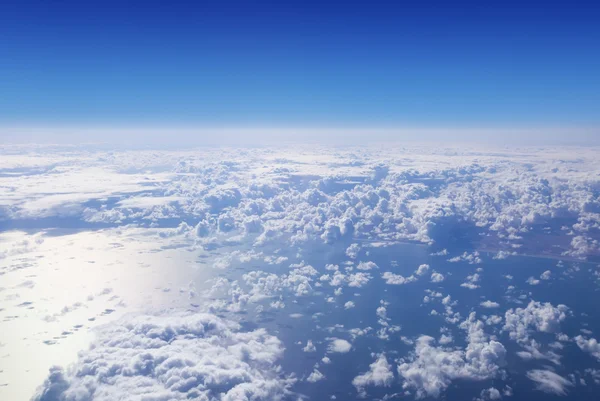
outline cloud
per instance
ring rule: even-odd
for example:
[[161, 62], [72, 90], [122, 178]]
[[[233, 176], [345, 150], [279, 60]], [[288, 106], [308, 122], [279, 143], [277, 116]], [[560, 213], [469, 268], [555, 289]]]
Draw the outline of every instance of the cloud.
[[303, 349], [304, 352], [316, 352], [316, 348], [311, 340], [308, 340], [306, 345]]
[[347, 341], [343, 339], [335, 338], [330, 338], [330, 343], [328, 347], [328, 351], [332, 353], [346, 353], [350, 351], [352, 347], [352, 345]]
[[436, 283], [438, 283], [444, 281], [445, 278], [443, 274], [437, 272], [433, 272], [431, 276], [431, 282]]
[[448, 262], [454, 263], [464, 261], [464, 262], [468, 262], [470, 264], [477, 264], [482, 263], [479, 252], [476, 251], [472, 253], [465, 252], [461, 255], [448, 259]]
[[284, 350], [280, 341], [262, 329], [242, 333], [239, 324], [224, 320], [213, 315], [200, 313], [171, 316], [135, 316], [110, 324], [99, 331], [96, 339], [90, 349], [81, 353], [78, 361], [67, 370], [52, 368], [48, 377], [34, 397], [34, 401], [85, 400], [110, 400], [121, 399], [123, 395], [144, 399], [186, 400], [191, 398], [200, 399], [216, 399], [225, 401], [242, 400], [275, 400], [284, 398], [294, 380], [284, 377], [276, 363], [283, 355]]
[[583, 351], [589, 353], [593, 356], [600, 361], [600, 343], [594, 338], [588, 339], [580, 335], [574, 338], [579, 348]]
[[359, 288], [364, 286], [365, 285], [370, 281], [371, 277], [368, 273], [360, 272], [356, 272], [358, 273], [351, 274], [347, 276], [347, 278], [348, 286], [353, 287]]
[[405, 277], [401, 275], [390, 273], [392, 272], [385, 272], [382, 274], [382, 278], [386, 281], [386, 284], [393, 285], [401, 285], [417, 281], [416, 277], [412, 275], [408, 277]]
[[474, 401], [483, 401], [494, 400], [498, 400], [502, 398], [502, 396], [499, 390], [493, 387], [490, 388], [482, 390], [479, 397], [474, 399]]
[[370, 261], [366, 262], [360, 262], [356, 268], [359, 270], [365, 270], [363, 271], [369, 270], [376, 269], [379, 267], [373, 262]]
[[566, 306], [561, 304], [556, 307], [549, 303], [543, 303], [531, 301], [526, 308], [509, 309], [505, 314], [505, 321], [504, 330], [509, 332], [511, 338], [518, 341], [524, 341], [528, 340], [532, 330], [548, 333], [557, 333], [560, 329], [560, 323], [566, 319], [568, 310]]
[[377, 357], [376, 361], [369, 365], [369, 371], [368, 371], [355, 377], [352, 382], [359, 392], [364, 391], [364, 388], [368, 386], [390, 386], [394, 378], [392, 367], [388, 362], [385, 354], [382, 354]]
[[546, 393], [562, 396], [567, 395], [567, 387], [574, 386], [571, 382], [559, 375], [549, 370], [541, 370], [537, 369], [535, 370], [531, 370], [527, 372], [527, 377], [535, 383], [535, 388]]
[[481, 287], [476, 283], [480, 281], [480, 277], [478, 273], [475, 273], [466, 277], [467, 281], [466, 282], [461, 284], [461, 287], [464, 287], [472, 290]]
[[306, 380], [307, 382], [314, 383], [321, 380], [325, 379], [325, 377], [319, 370], [315, 369], [314, 370], [311, 374], [310, 374]]
[[500, 306], [499, 303], [488, 300], [485, 301], [480, 303], [481, 306], [485, 308], [497, 308]]
[[428, 264], [421, 264], [414, 273], [418, 276], [422, 276], [428, 272], [430, 267]]
[[549, 303], [542, 304], [535, 301], [531, 301], [526, 308], [509, 309], [505, 314], [505, 323], [503, 330], [509, 332], [509, 337], [515, 341], [525, 349], [516, 354], [524, 359], [546, 359], [557, 365], [560, 365], [560, 356], [553, 349], [543, 350], [543, 346], [531, 336], [534, 332], [553, 333], [559, 334], [560, 328], [560, 323], [566, 319], [569, 309], [564, 305], [553, 306]]
[[[404, 240], [432, 244], [433, 255], [445, 256], [434, 260], [476, 265], [490, 257], [474, 252], [453, 251], [448, 255], [450, 233], [460, 232], [469, 249], [495, 249], [496, 259], [522, 253], [583, 258], [599, 254], [600, 224], [600, 199], [597, 195], [597, 149], [582, 149], [490, 150], [449, 147], [414, 148], [392, 147], [381, 149], [365, 148], [323, 149], [319, 148], [211, 149], [175, 151], [70, 150], [66, 152], [40, 148], [5, 151], [0, 159], [0, 185], [7, 190], [1, 195], [0, 221], [10, 227], [31, 223], [58, 224], [64, 220], [86, 231], [106, 226], [122, 231], [125, 225], [136, 228], [136, 236], [152, 240], [155, 253], [181, 248], [191, 252], [202, 251], [207, 265], [223, 269], [216, 273], [225, 277], [206, 299], [214, 313], [237, 312], [277, 319], [278, 314], [300, 318], [313, 312], [297, 309], [304, 303], [310, 306], [314, 296], [335, 301], [327, 307], [350, 308], [354, 301], [342, 302], [342, 292], [351, 294], [375, 281], [377, 265], [367, 260], [374, 247], [392, 245]], [[543, 358], [558, 364], [560, 348], [534, 341], [535, 332], [559, 334], [560, 324], [568, 314], [566, 307], [539, 304], [506, 312], [504, 329], [521, 347], [518, 355], [523, 359]], [[455, 378], [485, 376], [468, 356], [459, 336], [452, 332], [455, 343], [444, 333], [439, 340], [424, 341], [403, 362], [418, 370], [417, 360], [426, 363], [427, 352], [462, 362], [453, 374], [444, 364], [427, 384], [430, 390], [420, 390], [423, 394], [442, 390]], [[3, 231], [0, 255], [11, 267], [16, 259], [48, 247], [38, 240], [47, 234], [12, 236]], [[432, 283], [443, 283], [445, 276], [422, 264], [413, 273], [379, 272], [388, 285], [408, 284], [429, 276]], [[464, 320], [451, 298], [430, 292], [425, 301], [436, 307], [440, 322], [455, 324]], [[389, 319], [391, 311], [382, 306], [376, 328], [344, 329], [353, 338], [361, 334], [388, 339], [397, 327]], [[298, 263], [283, 265], [290, 258], [299, 261], [317, 247], [336, 251], [338, 265], [323, 266]], [[56, 369], [51, 376], [58, 392], [71, 391], [79, 381], [71, 372]], [[581, 349], [594, 355], [594, 339], [579, 336], [574, 339]], [[484, 341], [469, 338], [468, 347], [475, 353], [496, 341], [489, 337]], [[503, 318], [497, 315], [481, 317], [489, 330], [497, 330]], [[462, 286], [473, 290], [481, 284], [478, 270]], [[530, 278], [529, 284], [538, 285], [555, 274], [548, 271]], [[403, 378], [410, 391], [426, 386]], [[522, 303], [529, 295], [524, 292], [511, 300]], [[492, 300], [481, 302], [480, 307], [498, 307]], [[88, 375], [94, 386], [102, 386], [94, 375]], [[173, 391], [163, 385], [156, 394]], [[67, 310], [75, 310], [79, 304], [69, 304]]]
[[434, 338], [424, 335], [417, 339], [413, 354], [407, 358], [403, 358], [398, 367], [398, 374], [404, 379], [403, 388], [408, 389], [414, 389], [416, 398], [432, 397], [437, 399], [453, 380], [485, 380], [495, 377], [499, 372], [500, 368], [505, 362], [506, 350], [502, 344], [494, 340], [489, 340], [487, 335], [483, 331], [484, 324], [476, 318], [473, 312], [460, 326], [467, 331], [468, 346], [464, 350], [436, 346]]

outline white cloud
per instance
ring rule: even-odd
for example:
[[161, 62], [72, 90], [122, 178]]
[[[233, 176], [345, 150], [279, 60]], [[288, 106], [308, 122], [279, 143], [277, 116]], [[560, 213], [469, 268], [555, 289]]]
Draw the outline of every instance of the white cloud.
[[350, 309], [355, 307], [355, 303], [352, 301], [348, 301], [344, 304], [344, 308], [346, 309]]
[[476, 283], [480, 281], [480, 277], [478, 273], [475, 273], [466, 277], [467, 282], [461, 284], [461, 287], [464, 287], [472, 290], [481, 287]]
[[443, 274], [437, 272], [433, 272], [431, 276], [431, 282], [438, 283], [444, 281], [445, 278]]
[[499, 390], [493, 387], [487, 389], [485, 389], [480, 392], [480, 396], [479, 397], [474, 399], [474, 401], [484, 401], [499, 400], [503, 397], [502, 396]]
[[364, 391], [364, 388], [368, 386], [390, 386], [394, 378], [392, 367], [388, 362], [385, 354], [382, 354], [377, 357], [376, 361], [369, 365], [369, 371], [368, 371], [355, 377], [352, 382], [359, 392]]
[[428, 272], [430, 267], [428, 264], [421, 264], [414, 273], [418, 276], [422, 276]]
[[350, 351], [352, 347], [352, 345], [347, 341], [343, 339], [335, 338], [330, 338], [330, 343], [328, 347], [328, 351], [332, 353], [346, 353]]
[[489, 340], [487, 335], [483, 331], [484, 324], [476, 318], [473, 312], [468, 319], [462, 323], [461, 327], [468, 331], [468, 344], [465, 350], [448, 348], [434, 345], [435, 340], [428, 336], [420, 336], [417, 340], [414, 352], [411, 356], [402, 360], [398, 367], [398, 373], [404, 380], [403, 387], [407, 389], [413, 389], [417, 398], [431, 397], [438, 398], [453, 380], [461, 379], [466, 380], [485, 380], [495, 377], [504, 363], [506, 351], [502, 344], [494, 340]]
[[499, 303], [488, 300], [485, 301], [480, 303], [481, 306], [485, 308], [497, 308], [500, 306]]
[[517, 355], [526, 360], [533, 359], [545, 359], [557, 365], [560, 365], [560, 356], [552, 349], [543, 350], [543, 346], [531, 336], [535, 332], [554, 333], [558, 334], [560, 330], [560, 323], [567, 318], [568, 308], [564, 305], [558, 305], [556, 308], [549, 303], [542, 304], [538, 302], [531, 301], [526, 308], [509, 309], [505, 314], [505, 323], [503, 330], [509, 332], [510, 338], [516, 341], [523, 347], [523, 351], [518, 352]]
[[325, 377], [319, 370], [315, 369], [314, 369], [312, 373], [310, 374], [306, 380], [308, 382], [314, 383], [321, 380], [325, 379]]
[[588, 339], [580, 335], [574, 338], [579, 348], [583, 351], [589, 353], [593, 356], [600, 361], [600, 343], [594, 338]]
[[68, 371], [53, 367], [46, 381], [39, 389], [33, 400], [75, 399], [114, 400], [126, 395], [139, 398], [158, 397], [171, 400], [204, 399], [217, 399], [225, 401], [258, 399], [262, 400], [283, 399], [294, 380], [283, 377], [276, 363], [283, 355], [283, 347], [280, 341], [262, 329], [241, 333], [239, 325], [208, 314], [183, 314], [176, 316], [135, 316], [110, 325], [100, 330], [92, 347], [81, 354], [79, 360]]
[[316, 352], [316, 348], [311, 340], [308, 340], [306, 345], [303, 349], [304, 352]]
[[356, 272], [358, 273], [350, 274], [347, 276], [348, 286], [353, 287], [359, 288], [364, 286], [365, 285], [370, 281], [371, 277], [368, 273], [360, 272]]
[[356, 243], [352, 243], [346, 250], [346, 254], [349, 258], [354, 259], [356, 259], [357, 258], [361, 248], [359, 244]]
[[[228, 275], [241, 265], [268, 264], [263, 271], [249, 272], [241, 278], [231, 278], [223, 288], [223, 299], [211, 299], [212, 311], [263, 313], [261, 307], [277, 309], [294, 306], [300, 296], [309, 303], [313, 294], [326, 298], [369, 285], [375, 267], [372, 262], [356, 263], [367, 259], [372, 248], [408, 240], [432, 244], [432, 249], [440, 250], [449, 232], [462, 227], [477, 227], [476, 238], [466, 229], [467, 240], [483, 241], [483, 245], [499, 250], [494, 258], [504, 258], [517, 252], [560, 256], [566, 237], [570, 243], [566, 256], [580, 258], [599, 254], [600, 201], [593, 187], [600, 167], [596, 149], [536, 148], [533, 156], [527, 151], [450, 148], [416, 148], [402, 147], [326, 149], [315, 147], [248, 149], [200, 149], [176, 151], [111, 151], [71, 148], [67, 151], [39, 147], [2, 150], [0, 186], [5, 189], [0, 196], [0, 220], [17, 225], [29, 219], [65, 217], [86, 227], [136, 228], [136, 238], [130, 237], [120, 245], [127, 247], [142, 236], [153, 241], [153, 252], [164, 252], [177, 259], [174, 250], [203, 251], [209, 265], [225, 269], [218, 274]], [[566, 310], [538, 311], [528, 308], [507, 311], [505, 329], [521, 346], [521, 358], [545, 358], [556, 363], [559, 356], [546, 351], [546, 345], [532, 341], [533, 331], [557, 333], [556, 322], [560, 323]], [[310, 266], [300, 263], [286, 268], [282, 264], [294, 254], [306, 255], [313, 246], [342, 245], [339, 266]], [[37, 240], [42, 233], [12, 241], [6, 232], [0, 235], [0, 257], [9, 262], [47, 247]], [[382, 278], [389, 284], [406, 284], [427, 276], [431, 270], [422, 265], [409, 277], [384, 271]], [[436, 296], [427, 293], [430, 304], [437, 302], [439, 317], [453, 324], [463, 319], [450, 300], [440, 306]], [[467, 361], [464, 349], [444, 348], [445, 336], [428, 346], [442, 355], [458, 351], [461, 360]], [[484, 256], [469, 250], [449, 260], [478, 265]], [[384, 318], [384, 323], [370, 334], [386, 337], [394, 326]], [[574, 340], [584, 350], [593, 354], [592, 340], [580, 336]], [[552, 277], [549, 270], [528, 280], [532, 286]], [[480, 283], [477, 271], [463, 285], [467, 288], [477, 288]], [[83, 312], [86, 308], [69, 300], [67, 309]], [[501, 316], [485, 317], [487, 325], [501, 324]], [[432, 272], [431, 281], [438, 284], [445, 280], [442, 273]], [[71, 373], [54, 372], [71, 383]], [[556, 227], [564, 221], [571, 221], [563, 230]], [[23, 274], [10, 288], [25, 280]], [[433, 255], [448, 255], [445, 249]], [[449, 377], [440, 372], [442, 383]], [[42, 284], [35, 280], [35, 291]], [[301, 318], [299, 311], [290, 316]]]
[[571, 382], [554, 372], [547, 370], [541, 370], [537, 369], [535, 370], [531, 370], [527, 372], [527, 377], [536, 384], [536, 389], [548, 393], [563, 396], [567, 394], [567, 387], [574, 386]]
[[368, 270], [376, 269], [379, 267], [373, 262], [369, 261], [367, 262], [360, 262], [356, 268], [359, 270], [367, 271]]
[[395, 285], [401, 285], [413, 282], [417, 280], [417, 278], [416, 277], [412, 275], [408, 277], [405, 277], [401, 275], [390, 273], [392, 272], [385, 272], [382, 274], [382, 278], [386, 281], [386, 284]]
[[549, 303], [543, 303], [531, 301], [526, 308], [509, 309], [505, 314], [505, 321], [504, 330], [509, 332], [511, 338], [518, 341], [523, 341], [528, 340], [532, 330], [549, 333], [557, 333], [560, 329], [560, 323], [567, 318], [568, 308], [564, 305], [553, 306]]

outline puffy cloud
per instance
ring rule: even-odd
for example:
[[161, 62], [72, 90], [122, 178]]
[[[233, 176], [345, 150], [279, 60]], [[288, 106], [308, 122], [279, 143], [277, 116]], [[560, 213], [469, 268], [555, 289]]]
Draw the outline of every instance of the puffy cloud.
[[438, 272], [434, 272], [431, 276], [431, 282], [436, 283], [438, 283], [444, 281], [445, 278], [444, 275]]
[[473, 400], [476, 401], [501, 400], [502, 396], [499, 390], [493, 387], [490, 388], [482, 390], [479, 397]]
[[505, 321], [504, 330], [508, 331], [512, 339], [519, 341], [524, 341], [528, 340], [532, 330], [549, 333], [557, 333], [560, 329], [560, 323], [566, 319], [568, 310], [566, 306], [561, 304], [556, 307], [549, 303], [543, 303], [531, 301], [526, 308], [509, 309], [505, 314]]
[[600, 361], [600, 343], [594, 338], [588, 339], [580, 335], [574, 338], [579, 348], [583, 351], [589, 353], [593, 356]]
[[571, 382], [554, 372], [547, 370], [541, 370], [537, 369], [535, 370], [531, 370], [527, 372], [527, 377], [536, 384], [536, 389], [548, 393], [563, 396], [567, 394], [567, 387], [574, 386]]
[[407, 277], [389, 272], [385, 272], [382, 274], [382, 278], [386, 281], [386, 284], [395, 285], [401, 285], [417, 281], [417, 278], [413, 275]]
[[310, 374], [306, 380], [308, 382], [314, 383], [321, 380], [325, 379], [325, 377], [319, 370], [315, 369], [314, 369], [312, 373]]
[[480, 281], [480, 277], [478, 273], [475, 273], [466, 277], [468, 278], [466, 278], [467, 281], [461, 284], [461, 287], [464, 287], [472, 290], [481, 287], [476, 283]]
[[485, 301], [480, 303], [481, 306], [485, 308], [497, 308], [500, 306], [499, 303], [488, 300]]
[[422, 276], [426, 274], [429, 270], [429, 268], [430, 268], [428, 264], [421, 264], [414, 273], [418, 276]]
[[348, 286], [353, 287], [361, 287], [365, 285], [370, 281], [371, 277], [368, 273], [360, 272], [356, 272], [358, 273], [351, 274], [347, 276], [347, 278]]
[[356, 268], [359, 270], [365, 270], [363, 271], [369, 270], [376, 269], [379, 267], [373, 262], [370, 261], [366, 262], [360, 262]]
[[361, 248], [359, 244], [356, 243], [352, 243], [346, 250], [346, 254], [349, 258], [354, 259], [356, 259], [357, 258]]
[[470, 264], [477, 264], [482, 263], [479, 252], [476, 251], [472, 253], [464, 252], [462, 255], [458, 256], [448, 259], [449, 262], [454, 263], [464, 261], [464, 262], [468, 262]]
[[[302, 149], [301, 155], [290, 155], [286, 149], [213, 149], [195, 153], [158, 151], [118, 151], [107, 155], [101, 150], [63, 154], [46, 148], [48, 164], [25, 167], [12, 164], [10, 168], [26, 169], [0, 178], [9, 195], [0, 213], [0, 219], [69, 215], [79, 217], [84, 221], [117, 224], [177, 218], [203, 222], [197, 228], [197, 240], [229, 235], [257, 235], [254, 244], [261, 246], [276, 241], [286, 240], [293, 244], [317, 239], [329, 243], [360, 237], [376, 240], [414, 240], [429, 243], [444, 241], [454, 230], [473, 227], [502, 243], [498, 255], [512, 255], [516, 246], [535, 247], [536, 235], [544, 235], [549, 245], [558, 237], [553, 219], [569, 219], [576, 223], [567, 227], [573, 235], [568, 256], [583, 257], [598, 253], [600, 201], [594, 191], [596, 160], [590, 149], [560, 150], [566, 158], [556, 159], [556, 149], [544, 149], [525, 163], [521, 153], [460, 150], [460, 159], [433, 149], [414, 148], [410, 150], [392, 146], [382, 154], [380, 149], [363, 148], [358, 161], [354, 149], [328, 151], [321, 149]], [[114, 204], [102, 201], [99, 207], [83, 207], [84, 202], [124, 195], [129, 197]], [[481, 263], [480, 255], [473, 251], [451, 259], [470, 263]], [[358, 247], [353, 244], [348, 247], [348, 257], [357, 258]], [[317, 168], [305, 163], [306, 157], [320, 161]], [[563, 163], [571, 158], [579, 160], [567, 170]], [[2, 167], [14, 162], [6, 160], [17, 156], [4, 154]], [[393, 162], [399, 153], [404, 154], [402, 166]], [[21, 180], [29, 167], [36, 173]], [[557, 255], [559, 247], [549, 247], [545, 250]]]
[[590, 254], [597, 253], [599, 248], [600, 248], [599, 241], [583, 235], [578, 235], [573, 238], [571, 242], [571, 250], [563, 252], [563, 255], [571, 256], [583, 259]]
[[[17, 224], [30, 218], [65, 216], [86, 228], [132, 224], [156, 241], [156, 251], [179, 248], [208, 251], [233, 245], [254, 251], [232, 251], [226, 247], [210, 264], [229, 270], [218, 273], [231, 278], [223, 288], [225, 299], [211, 300], [214, 311], [259, 312], [253, 302], [279, 309], [296, 301], [284, 297], [306, 297], [316, 293], [326, 298], [360, 288], [370, 283], [375, 267], [368, 262], [343, 268], [328, 266], [325, 273], [306, 264], [232, 278], [228, 275], [239, 263], [281, 265], [286, 261], [288, 251], [303, 254], [313, 245], [336, 244], [353, 262], [368, 257], [368, 249], [361, 250], [361, 240], [373, 247], [405, 240], [435, 244], [435, 251], [443, 248], [451, 232], [465, 233], [465, 241], [483, 249], [499, 249], [495, 258], [503, 258], [518, 252], [556, 256], [568, 246], [565, 256], [580, 258], [598, 254], [600, 234], [597, 150], [536, 149], [535, 157], [505, 149], [500, 153], [467, 149], [392, 148], [386, 149], [280, 149], [218, 149], [170, 152], [164, 151], [77, 151], [35, 150], [35, 156], [19, 155], [19, 160], [38, 160], [33, 171], [16, 162], [12, 151], [2, 153], [0, 185], [6, 189], [0, 209], [0, 221]], [[532, 330], [557, 333], [551, 322], [558, 319], [537, 316], [538, 312], [511, 310], [504, 328], [522, 344], [521, 358], [545, 357], [556, 363], [557, 358], [531, 339]], [[47, 247], [30, 236], [27, 244], [3, 242], [0, 258], [16, 259], [20, 254]], [[61, 394], [72, 389], [76, 380], [70, 372], [54, 370], [48, 392]], [[426, 267], [420, 267], [408, 278], [388, 271], [381, 276], [389, 284], [406, 284], [430, 274]], [[453, 325], [463, 319], [448, 298], [438, 313]], [[463, 263], [478, 264], [484, 257], [471, 250], [449, 260]], [[429, 347], [442, 353], [458, 351], [467, 366], [466, 350], [446, 348], [445, 336], [438, 343], [430, 342]], [[385, 319], [379, 319], [389, 325], [375, 330], [382, 339], [393, 326]], [[478, 288], [477, 272], [463, 285], [468, 288]], [[581, 335], [578, 344], [584, 351], [595, 348]], [[487, 325], [502, 323], [499, 315], [484, 318]], [[549, 277], [548, 271], [529, 280], [532, 285]], [[445, 279], [441, 273], [432, 272], [431, 281], [438, 284]], [[168, 394], [172, 390], [163, 386], [156, 394]], [[449, 258], [447, 250], [432, 253]], [[428, 293], [430, 302], [438, 298]]]
[[411, 356], [402, 360], [398, 367], [398, 373], [404, 380], [403, 387], [407, 389], [413, 389], [417, 398], [431, 397], [438, 398], [453, 380], [461, 379], [466, 380], [485, 380], [495, 377], [498, 373], [505, 360], [506, 350], [502, 344], [494, 340], [489, 340], [483, 330], [484, 324], [475, 318], [474, 312], [460, 326], [467, 331], [468, 344], [465, 350], [446, 348], [434, 345], [435, 339], [429, 336], [421, 336], [417, 339], [414, 352]]
[[306, 345], [303, 349], [304, 352], [316, 352], [316, 348], [311, 340], [308, 340]]
[[560, 365], [560, 356], [553, 350], [548, 350], [544, 352], [540, 343], [531, 337], [534, 331], [549, 333], [558, 333], [560, 329], [560, 323], [567, 317], [568, 309], [565, 305], [558, 305], [556, 308], [549, 303], [542, 304], [535, 301], [531, 301], [526, 308], [509, 309], [505, 314], [505, 323], [503, 330], [508, 331], [511, 339], [515, 340], [522, 346], [524, 350], [517, 353], [522, 359], [545, 359], [550, 361], [557, 365]]
[[332, 353], [346, 353], [350, 351], [352, 347], [352, 345], [347, 341], [343, 339], [335, 338], [330, 338], [330, 343], [328, 347], [328, 351]]
[[368, 371], [355, 377], [352, 382], [359, 392], [364, 391], [364, 388], [368, 386], [390, 386], [394, 378], [394, 374], [392, 370], [392, 367], [388, 362], [385, 354], [382, 354], [377, 357], [376, 361], [369, 365], [369, 371]]
[[187, 400], [192, 398], [203, 400], [264, 400], [283, 399], [294, 380], [283, 376], [280, 368], [275, 364], [283, 355], [283, 346], [279, 340], [262, 329], [248, 332], [240, 331], [240, 325], [209, 314], [200, 313], [171, 316], [137, 316], [116, 322], [101, 329], [90, 349], [81, 353], [78, 361], [67, 370], [52, 368], [46, 381], [38, 390], [33, 399], [37, 401], [96, 400], [110, 400], [121, 399], [123, 395], [143, 399]]
[[355, 307], [355, 303], [352, 301], [348, 301], [344, 304], [344, 308], [346, 309], [350, 309]]

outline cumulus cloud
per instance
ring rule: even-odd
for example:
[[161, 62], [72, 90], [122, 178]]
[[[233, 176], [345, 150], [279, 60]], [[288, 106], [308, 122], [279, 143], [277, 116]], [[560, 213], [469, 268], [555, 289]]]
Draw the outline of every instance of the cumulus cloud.
[[516, 354], [524, 359], [546, 359], [557, 365], [560, 365], [560, 357], [555, 351], [551, 349], [544, 351], [542, 345], [532, 337], [534, 332], [553, 333], [559, 334], [560, 328], [560, 323], [566, 319], [569, 309], [564, 305], [559, 305], [555, 307], [549, 303], [540, 303], [535, 301], [531, 301], [526, 308], [509, 309], [505, 314], [505, 323], [503, 330], [509, 332], [510, 338], [516, 341], [525, 349]]
[[405, 277], [401, 275], [392, 273], [390, 272], [384, 272], [381, 277], [385, 280], [386, 284], [395, 285], [401, 285], [413, 282], [414, 282], [418, 279], [416, 277], [412, 275], [408, 277]]
[[310, 374], [306, 380], [308, 382], [314, 383], [321, 380], [325, 379], [325, 377], [319, 370], [315, 369], [314, 369], [312, 373]]
[[366, 262], [360, 262], [356, 268], [359, 270], [369, 270], [376, 269], [379, 267], [373, 262], [370, 261]]
[[590, 338], [588, 339], [580, 335], [574, 338], [579, 348], [583, 351], [589, 353], [593, 356], [600, 362], [600, 343], [594, 338]]
[[81, 353], [78, 361], [67, 370], [53, 368], [45, 382], [38, 390], [33, 399], [37, 401], [84, 400], [110, 400], [121, 399], [123, 395], [143, 399], [186, 400], [190, 398], [208, 400], [264, 400], [283, 399], [294, 380], [283, 376], [277, 362], [283, 355], [283, 346], [279, 340], [262, 329], [248, 332], [240, 331], [239, 324], [224, 320], [213, 315], [200, 313], [174, 316], [136, 316], [114, 323], [100, 330], [91, 348]]
[[444, 281], [445, 278], [444, 275], [438, 272], [434, 272], [431, 276], [431, 282], [436, 283], [438, 283]]
[[573, 386], [571, 382], [554, 372], [547, 370], [541, 370], [537, 369], [535, 370], [531, 370], [527, 372], [527, 377], [535, 383], [535, 388], [546, 393], [562, 396], [567, 395], [567, 388]]
[[511, 338], [518, 341], [527, 341], [533, 331], [538, 331], [548, 333], [557, 333], [560, 329], [560, 323], [566, 319], [568, 310], [566, 306], [561, 304], [555, 307], [549, 303], [542, 303], [535, 301], [531, 301], [526, 308], [509, 309], [505, 314], [505, 321], [504, 330], [509, 332]]
[[500, 306], [499, 303], [488, 300], [485, 301], [480, 303], [481, 306], [485, 308], [497, 308]]
[[474, 274], [467, 276], [466, 281], [460, 285], [462, 286], [460, 287], [464, 287], [472, 290], [481, 287], [476, 283], [480, 281], [480, 276], [478, 273], [474, 273]]
[[306, 345], [303, 349], [304, 352], [316, 352], [316, 348], [311, 340], [308, 340]]
[[328, 351], [332, 353], [346, 353], [350, 351], [352, 347], [352, 345], [347, 341], [343, 339], [335, 338], [330, 338], [330, 343], [328, 347]]
[[427, 264], [421, 264], [414, 273], [418, 276], [422, 276], [426, 274], [429, 270], [430, 266]]
[[359, 392], [363, 392], [365, 387], [370, 386], [390, 386], [394, 378], [394, 374], [392, 370], [392, 367], [388, 362], [385, 354], [382, 354], [377, 357], [376, 361], [369, 365], [369, 371], [368, 371], [355, 377], [352, 382]]
[[[5, 151], [0, 159], [0, 186], [6, 189], [0, 220], [10, 224], [43, 217], [69, 216], [71, 220], [85, 225], [117, 227], [126, 224], [144, 229], [143, 235], [157, 242], [156, 249], [223, 250], [210, 264], [221, 269], [223, 299], [209, 300], [215, 312], [264, 312], [255, 306], [280, 309], [316, 294], [337, 304], [343, 288], [346, 293], [366, 286], [381, 273], [386, 284], [408, 284], [429, 275], [432, 283], [442, 283], [445, 276], [421, 264], [409, 277], [390, 272], [376, 272], [376, 264], [368, 261], [370, 248], [407, 240], [433, 244], [432, 251], [442, 249], [451, 233], [461, 230], [469, 244], [481, 249], [497, 249], [496, 260], [523, 253], [582, 258], [599, 254], [600, 229], [597, 149], [536, 149], [535, 156], [503, 149], [500, 153], [468, 149], [429, 149], [392, 147], [384, 149], [229, 149], [182, 151], [73, 151], [34, 150], [35, 157]], [[498, 348], [492, 339], [469, 339], [467, 349], [448, 348], [448, 335], [442, 335], [437, 343], [422, 336], [418, 339], [412, 356], [405, 358], [404, 385], [425, 395], [441, 393], [453, 379], [491, 377], [494, 370], [481, 368], [487, 357], [476, 358], [472, 354]], [[557, 357], [532, 339], [535, 331], [557, 334], [567, 307], [529, 306], [508, 311], [504, 328], [521, 345], [520, 358], [546, 358], [556, 363]], [[109, 372], [105, 377], [96, 372], [80, 376], [55, 368], [48, 379], [47, 394], [71, 394], [81, 388], [109, 398], [108, 382], [138, 393], [128, 375]], [[282, 267], [287, 260], [324, 244], [340, 245], [340, 265], [314, 266], [303, 263]], [[33, 236], [11, 239], [3, 232], [0, 259], [12, 260], [47, 246]], [[431, 253], [453, 262], [476, 265], [484, 258], [476, 251], [451, 253], [445, 249]], [[436, 314], [452, 325], [463, 320], [448, 295]], [[180, 394], [155, 378], [163, 373], [152, 371], [156, 377], [142, 377], [160, 398]], [[203, 385], [214, 376], [196, 376], [173, 370], [168, 383], [196, 380]], [[255, 381], [258, 362], [246, 361], [239, 371], [251, 370], [236, 386], [251, 386]], [[241, 264], [269, 264], [261, 271], [245, 271], [241, 278], [228, 275]], [[219, 391], [234, 389], [220, 383], [203, 387], [208, 399], [221, 397]], [[383, 339], [395, 328], [384, 314], [375, 333]], [[417, 360], [427, 365], [428, 355], [441, 365], [437, 371], [425, 368], [421, 382]], [[593, 339], [580, 336], [575, 339], [579, 348], [594, 355]], [[475, 289], [480, 285], [479, 271], [469, 276], [462, 287]], [[549, 270], [527, 280], [534, 286], [552, 277]], [[482, 318], [488, 326], [502, 323], [501, 315]], [[227, 339], [242, 336], [238, 328], [228, 328]], [[175, 340], [203, 342], [195, 333]], [[285, 381], [273, 372], [273, 383], [285, 387]], [[199, 355], [191, 355], [189, 365], [201, 364]], [[98, 349], [107, 349], [105, 336], [100, 338]], [[426, 303], [442, 298], [428, 292]], [[300, 319], [303, 315], [294, 310], [284, 314]], [[30, 160], [43, 164], [28, 172]], [[224, 377], [234, 376], [226, 365]], [[510, 299], [522, 303], [526, 295]], [[492, 306], [492, 300], [481, 303], [481, 307]], [[159, 347], [174, 353], [169, 344]], [[125, 354], [119, 345], [114, 355]], [[370, 332], [365, 328], [351, 335]], [[232, 245], [244, 250], [230, 251]], [[350, 300], [343, 307], [355, 306]]]
[[454, 349], [435, 345], [435, 339], [429, 336], [420, 336], [417, 340], [413, 354], [407, 358], [403, 358], [398, 367], [398, 374], [404, 380], [403, 387], [414, 390], [417, 398], [431, 397], [438, 398], [453, 380], [461, 379], [466, 380], [486, 380], [496, 376], [505, 362], [506, 350], [502, 344], [494, 340], [490, 340], [483, 330], [484, 324], [476, 318], [473, 312], [460, 326], [467, 331], [468, 346], [464, 349]]

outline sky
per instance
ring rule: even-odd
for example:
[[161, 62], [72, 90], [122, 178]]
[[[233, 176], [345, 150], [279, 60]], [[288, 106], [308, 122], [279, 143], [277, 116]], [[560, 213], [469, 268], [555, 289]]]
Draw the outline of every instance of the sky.
[[2, 136], [11, 137], [6, 127], [242, 127], [359, 127], [478, 128], [537, 127], [585, 131], [584, 138], [594, 137], [600, 124], [600, 5], [575, 1], [549, 2], [439, 2], [423, 1], [317, 2], [211, 1], [187, 2], [3, 1], [0, 5], [0, 123]]

